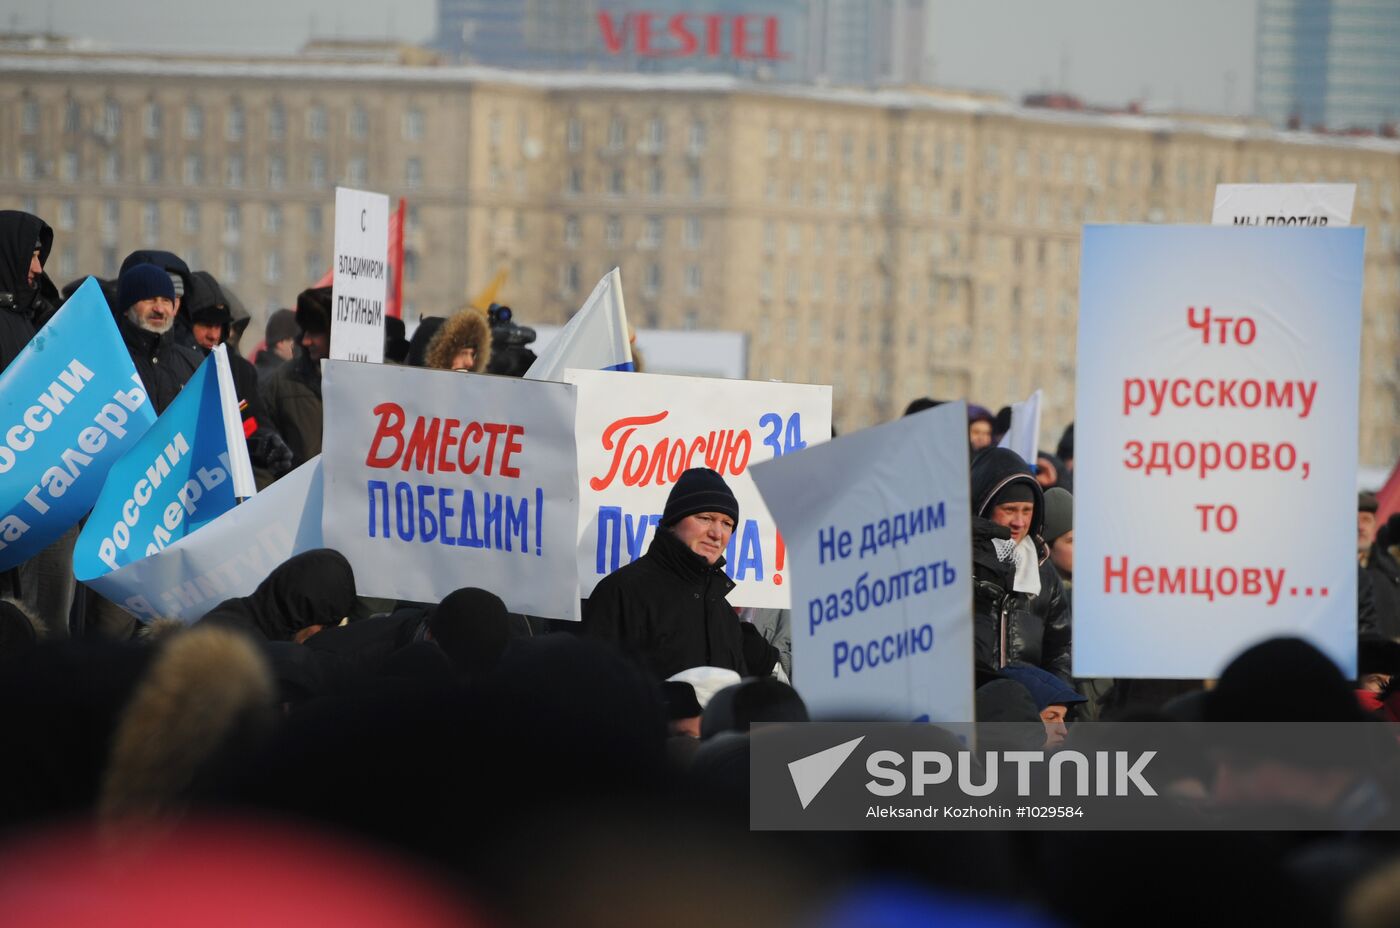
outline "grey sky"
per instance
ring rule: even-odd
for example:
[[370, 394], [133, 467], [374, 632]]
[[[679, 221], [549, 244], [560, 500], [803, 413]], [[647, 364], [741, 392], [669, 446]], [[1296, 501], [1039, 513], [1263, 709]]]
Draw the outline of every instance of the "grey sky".
[[[1013, 96], [1048, 89], [1065, 89], [1096, 103], [1117, 104], [1142, 97], [1155, 106], [1221, 112], [1246, 112], [1252, 104], [1255, 0], [931, 0], [930, 50], [939, 84], [993, 90]], [[392, 36], [418, 42], [433, 34], [436, 0], [35, 0], [0, 0], [0, 26], [25, 30], [52, 29], [63, 34], [93, 38], [118, 49], [138, 49], [282, 53], [294, 51], [311, 35], [351, 38]]]

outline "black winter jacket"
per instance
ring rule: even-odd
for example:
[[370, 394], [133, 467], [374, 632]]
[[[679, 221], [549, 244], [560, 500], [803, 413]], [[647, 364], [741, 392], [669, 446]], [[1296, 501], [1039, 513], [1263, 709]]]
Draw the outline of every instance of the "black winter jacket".
[[0, 371], [6, 369], [57, 307], [58, 293], [46, 275], [41, 275], [34, 288], [29, 285], [28, 274], [35, 246], [39, 248], [41, 265], [47, 260], [53, 241], [53, 230], [38, 217], [20, 211], [0, 210]]
[[[1044, 517], [1043, 494], [1024, 461], [1009, 449], [989, 448], [977, 453], [972, 462], [971, 485], [974, 520], [973, 542], [974, 584], [974, 651], [977, 662], [997, 669], [1012, 661], [1022, 661], [1035, 665], [1071, 682], [1071, 612], [1069, 602], [1040, 535]], [[1012, 591], [1015, 570], [1008, 531], [985, 520], [992, 512], [991, 500], [1011, 481], [1025, 481], [1032, 489], [1035, 508], [1029, 533], [1036, 544], [1041, 590], [1036, 596]]]
[[165, 410], [197, 370], [203, 359], [198, 351], [177, 343], [173, 330], [160, 335], [142, 330], [129, 321], [124, 314], [118, 316], [118, 326], [134, 365], [158, 415]]
[[669, 529], [660, 529], [645, 555], [602, 579], [584, 604], [582, 633], [615, 642], [625, 651], [639, 658], [658, 678], [665, 679], [681, 671], [700, 665], [733, 669], [743, 676], [748, 674], [739, 619], [725, 597], [735, 584], [723, 573], [723, 557], [712, 566], [677, 539]]

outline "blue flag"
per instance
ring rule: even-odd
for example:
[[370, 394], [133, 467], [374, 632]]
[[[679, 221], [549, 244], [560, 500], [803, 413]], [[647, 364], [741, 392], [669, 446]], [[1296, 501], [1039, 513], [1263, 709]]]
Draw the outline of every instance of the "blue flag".
[[97, 282], [89, 277], [0, 375], [0, 570], [9, 569], [31, 558], [81, 519], [97, 499], [109, 469], [136, 442], [157, 417], [122, 340], [115, 321]]
[[243, 475], [252, 476], [241, 431], [237, 426], [237, 409], [223, 345], [205, 360], [173, 402], [127, 454], [111, 467], [106, 483], [78, 539], [74, 553], [74, 575], [80, 581], [88, 581], [160, 551], [236, 506], [238, 496], [251, 495]]

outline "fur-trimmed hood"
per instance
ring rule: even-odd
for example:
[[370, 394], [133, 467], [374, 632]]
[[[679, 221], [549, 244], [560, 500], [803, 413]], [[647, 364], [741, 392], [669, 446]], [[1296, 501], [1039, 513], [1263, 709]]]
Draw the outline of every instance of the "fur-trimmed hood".
[[469, 346], [477, 348], [472, 373], [482, 373], [486, 371], [490, 361], [491, 349], [491, 330], [485, 314], [473, 308], [467, 308], [455, 314], [441, 326], [430, 342], [425, 355], [425, 366], [436, 369], [450, 370], [452, 360], [459, 350]]
[[251, 638], [236, 631], [211, 626], [172, 633], [157, 646], [157, 654], [122, 711], [101, 785], [98, 813], [108, 822], [130, 816], [154, 816], [175, 812], [198, 777], [229, 752], [246, 749], [271, 728], [275, 718], [276, 689], [269, 666]]

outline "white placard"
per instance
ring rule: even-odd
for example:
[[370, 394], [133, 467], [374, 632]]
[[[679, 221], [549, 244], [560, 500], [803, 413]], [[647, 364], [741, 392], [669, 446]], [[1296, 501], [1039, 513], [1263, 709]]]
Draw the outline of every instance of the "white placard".
[[777, 528], [747, 472], [751, 465], [830, 439], [832, 387], [596, 371], [568, 370], [565, 378], [578, 386], [577, 442], [579, 457], [578, 571], [581, 595], [586, 599], [600, 579], [645, 553], [659, 523], [668, 494], [679, 474], [690, 467], [710, 467], [722, 474], [739, 503], [739, 520], [725, 555], [725, 572], [737, 583], [726, 599], [734, 606], [786, 608], [790, 599], [783, 581], [786, 555], [778, 543]]
[[1009, 429], [999, 442], [999, 447], [1009, 448], [1021, 456], [1033, 469], [1037, 465], [1040, 429], [1042, 416], [1042, 390], [1038, 389], [1027, 400], [1011, 405], [1011, 420]]
[[1216, 189], [1212, 220], [1214, 225], [1291, 226], [1346, 226], [1350, 224], [1356, 189], [1355, 184], [1218, 184]]
[[387, 254], [388, 248], [389, 200], [386, 195], [337, 186], [336, 195], [330, 357], [334, 359], [380, 363], [383, 359], [384, 320], [388, 277]]
[[251, 594], [273, 569], [295, 554], [321, 547], [322, 500], [321, 460], [318, 455], [236, 508], [226, 512], [196, 532], [181, 538], [165, 549], [85, 583], [144, 622], [163, 617], [194, 622], [225, 599]]
[[1185, 226], [1087, 226], [1083, 238], [1077, 390], [1073, 673], [1076, 677], [1214, 678], [1237, 653], [1268, 637], [1295, 635], [1311, 640], [1351, 676], [1356, 652], [1355, 482], [1358, 426], [1358, 382], [1364, 229]]
[[578, 519], [577, 464], [574, 442], [575, 388], [569, 384], [395, 366], [326, 361], [322, 369], [326, 427], [323, 449], [325, 479], [324, 534], [327, 545], [341, 551], [354, 566], [358, 590], [364, 595], [433, 602], [462, 587], [480, 587], [497, 594], [512, 611], [549, 618], [578, 620], [575, 542]]
[[965, 403], [946, 404], [754, 467], [753, 477], [783, 531], [791, 561], [793, 681], [815, 718], [973, 722], [973, 647], [969, 480]]

